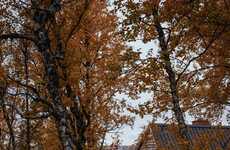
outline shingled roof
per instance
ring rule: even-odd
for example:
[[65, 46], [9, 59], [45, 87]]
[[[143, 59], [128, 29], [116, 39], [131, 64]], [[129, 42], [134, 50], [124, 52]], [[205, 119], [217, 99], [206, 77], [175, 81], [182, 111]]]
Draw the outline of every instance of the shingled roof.
[[[188, 131], [189, 131], [188, 135], [192, 142], [192, 149], [197, 150], [230, 150], [230, 127], [228, 126], [222, 126], [200, 125], [188, 125]], [[142, 135], [137, 146], [141, 150], [153, 150], [157, 149], [166, 150], [181, 150], [182, 142], [179, 137], [178, 131], [176, 127], [176, 125], [156, 124], [150, 124], [146, 129]]]

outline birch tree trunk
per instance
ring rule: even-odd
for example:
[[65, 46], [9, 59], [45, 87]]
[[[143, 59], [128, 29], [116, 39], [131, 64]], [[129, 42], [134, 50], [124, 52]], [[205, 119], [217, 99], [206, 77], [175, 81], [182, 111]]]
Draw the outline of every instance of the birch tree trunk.
[[[58, 67], [56, 64], [55, 56], [49, 51], [50, 47], [50, 41], [48, 33], [48, 31], [46, 27], [47, 22], [52, 20], [57, 12], [61, 9], [60, 0], [53, 0], [49, 7], [47, 11], [41, 10], [39, 7], [39, 3], [37, 0], [33, 0], [32, 3], [32, 7], [35, 8], [33, 14], [33, 19], [35, 23], [35, 33], [34, 33], [37, 41], [36, 45], [38, 48], [43, 58], [44, 62], [45, 73], [47, 78], [48, 86], [48, 90], [52, 100], [53, 106], [53, 113], [58, 131], [59, 133], [60, 140], [64, 150], [70, 150], [74, 149], [73, 143], [73, 139], [71, 137], [71, 133], [70, 129], [68, 125], [68, 114], [62, 102], [59, 90], [59, 80], [60, 78], [58, 72]], [[58, 48], [62, 48], [62, 45], [58, 45]]]

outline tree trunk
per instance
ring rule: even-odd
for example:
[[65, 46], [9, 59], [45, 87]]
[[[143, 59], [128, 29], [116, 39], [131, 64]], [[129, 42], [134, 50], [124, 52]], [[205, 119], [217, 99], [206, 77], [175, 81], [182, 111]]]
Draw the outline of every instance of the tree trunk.
[[188, 135], [188, 131], [183, 114], [183, 111], [181, 110], [180, 103], [180, 99], [178, 95], [177, 85], [175, 72], [173, 70], [172, 65], [170, 59], [169, 51], [168, 50], [166, 41], [165, 34], [161, 25], [156, 19], [155, 22], [155, 26], [158, 33], [158, 39], [160, 44], [161, 52], [161, 60], [162, 60], [164, 64], [164, 68], [168, 75], [168, 79], [169, 81], [171, 94], [173, 106], [173, 111], [175, 115], [176, 119], [178, 123], [179, 131], [180, 137], [181, 135], [182, 140], [186, 142], [185, 146], [186, 148], [184, 149], [190, 149], [189, 146], [190, 141]]
[[16, 148], [15, 136], [13, 127], [12, 126], [12, 122], [10, 118], [8, 113], [7, 112], [5, 103], [4, 99], [5, 95], [7, 89], [5, 81], [1, 81], [0, 79], [0, 105], [2, 109], [3, 112], [3, 116], [5, 120], [9, 130], [10, 138], [9, 142], [8, 146], [9, 145], [8, 149], [10, 149], [15, 150]]
[[[53, 105], [53, 116], [54, 116], [60, 139], [63, 149], [68, 150], [72, 150], [74, 149], [73, 140], [71, 137], [71, 132], [68, 121], [68, 114], [66, 109], [62, 102], [59, 89], [59, 83], [60, 77], [58, 73], [58, 67], [59, 67], [56, 62], [57, 61], [55, 56], [49, 51], [50, 47], [50, 41], [49, 37], [47, 28], [46, 27], [47, 22], [52, 20], [55, 15], [56, 11], [57, 13], [61, 8], [60, 4], [60, 0], [53, 0], [49, 7], [47, 11], [43, 11], [43, 10], [39, 8], [39, 2], [36, 1], [38, 0], [33, 0], [32, 3], [33, 8], [35, 8], [33, 14], [33, 19], [35, 23], [35, 36], [37, 39], [37, 43], [34, 43], [37, 45], [38, 49], [42, 56], [44, 61], [45, 73], [45, 74], [47, 78], [48, 86], [48, 91], [51, 97]], [[60, 45], [57, 46], [60, 47]]]
[[53, 112], [56, 123], [57, 128], [59, 133], [60, 139], [64, 149], [67, 150], [72, 150], [73, 148], [73, 142], [71, 138], [69, 126], [68, 128], [68, 115], [66, 110], [62, 102], [59, 90], [59, 80], [60, 78], [58, 74], [57, 69], [58, 69], [55, 63], [54, 56], [53, 57], [49, 51], [48, 53], [48, 47], [44, 49], [44, 47], [48, 46], [50, 44], [49, 42], [49, 38], [47, 32], [44, 28], [40, 28], [40, 30], [38, 34], [42, 34], [45, 35], [44, 38], [40, 39], [41, 45], [38, 45], [39, 49], [42, 54], [44, 60], [45, 72], [47, 77], [48, 85], [48, 90], [50, 95], [52, 99], [53, 107], [54, 108]]
[[[28, 84], [29, 80], [28, 82], [29, 77], [28, 64], [28, 59], [29, 59], [27, 47], [23, 47], [22, 54], [23, 52], [24, 60], [24, 68], [26, 84], [26, 93], [25, 97], [26, 113], [30, 112], [29, 111], [29, 106], [28, 87], [27, 89]], [[29, 150], [31, 149], [30, 142], [31, 144], [31, 139], [30, 124], [30, 120], [28, 117], [26, 120], [26, 149]]]

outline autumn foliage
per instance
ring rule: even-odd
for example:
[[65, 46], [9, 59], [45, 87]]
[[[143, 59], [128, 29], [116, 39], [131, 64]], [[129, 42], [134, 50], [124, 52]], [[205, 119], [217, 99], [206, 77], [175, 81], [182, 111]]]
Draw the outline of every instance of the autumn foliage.
[[[173, 113], [173, 117], [164, 120], [177, 123], [180, 138], [185, 141], [185, 148], [189, 149], [190, 140], [187, 135], [185, 112], [192, 116], [206, 118], [217, 122], [229, 104], [230, 64], [229, 38], [230, 34], [230, 3], [225, 0], [168, 0], [164, 1], [156, 0], [145, 0], [141, 1], [123, 0], [108, 1], [100, 0], [84, 0], [80, 1], [68, 0], [5, 0], [0, 2], [0, 114], [0, 149], [24, 149], [28, 150], [33, 149], [57, 150], [61, 149], [70, 150], [75, 149], [79, 150], [86, 149], [92, 150], [103, 149], [107, 134], [120, 128], [124, 125], [132, 125], [133, 119], [127, 112], [142, 116], [151, 114], [154, 118], [158, 118], [165, 113]], [[131, 99], [137, 99], [139, 94], [146, 91], [152, 93], [152, 99], [134, 108], [129, 105], [125, 99], [119, 100], [117, 94], [127, 95]], [[152, 44], [152, 48], [143, 47], [138, 51], [129, 46], [129, 42], [137, 41]], [[142, 57], [143, 53], [148, 55]]]

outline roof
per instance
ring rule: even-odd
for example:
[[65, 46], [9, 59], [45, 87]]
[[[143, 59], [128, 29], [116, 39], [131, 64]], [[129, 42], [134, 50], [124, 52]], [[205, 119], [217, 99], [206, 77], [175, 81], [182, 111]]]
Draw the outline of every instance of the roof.
[[[198, 150], [202, 149], [209, 150], [229, 150], [230, 148], [230, 143], [229, 145], [230, 139], [230, 127], [226, 126], [225, 127], [221, 126], [201, 125], [188, 125], [188, 135], [190, 140], [191, 138], [193, 150], [194, 149], [198, 149]], [[156, 124], [150, 124], [143, 134], [142, 137], [142, 141], [145, 141], [138, 145], [143, 148], [140, 148], [146, 150], [160, 149], [180, 150], [183, 143], [180, 139], [176, 125]], [[145, 135], [144, 140], [143, 137], [144, 133]]]

